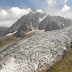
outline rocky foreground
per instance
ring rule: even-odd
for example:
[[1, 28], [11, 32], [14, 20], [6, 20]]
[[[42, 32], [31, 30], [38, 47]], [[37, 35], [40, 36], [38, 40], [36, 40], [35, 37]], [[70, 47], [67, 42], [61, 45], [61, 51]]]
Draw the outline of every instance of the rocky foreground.
[[20, 41], [14, 44], [7, 46], [1, 47], [0, 50], [0, 72], [27, 72], [42, 71], [43, 69], [43, 72], [47, 71], [45, 70], [49, 68], [56, 62], [64, 55], [64, 51], [68, 51], [70, 48], [71, 41], [72, 37], [72, 26], [68, 26], [70, 27], [67, 27], [63, 29], [52, 31], [44, 32], [40, 34], [37, 34], [27, 39], [20, 40]]

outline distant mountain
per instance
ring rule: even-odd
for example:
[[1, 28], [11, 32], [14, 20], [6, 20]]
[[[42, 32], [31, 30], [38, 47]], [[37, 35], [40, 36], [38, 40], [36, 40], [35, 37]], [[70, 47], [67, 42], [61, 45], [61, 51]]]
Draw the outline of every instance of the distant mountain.
[[8, 27], [0, 27], [0, 37], [4, 35], [3, 34], [8, 30]]
[[[69, 19], [64, 18], [59, 16], [50, 16], [42, 12], [33, 10], [32, 8], [29, 13], [29, 14], [23, 16], [19, 19], [6, 31], [5, 35], [11, 33], [15, 35], [15, 36], [19, 37], [23, 36], [22, 37], [26, 36], [27, 32], [32, 31], [37, 29], [41, 30], [50, 31], [60, 29], [68, 26], [72, 24], [72, 21]], [[16, 34], [14, 34], [14, 33], [15, 33]]]

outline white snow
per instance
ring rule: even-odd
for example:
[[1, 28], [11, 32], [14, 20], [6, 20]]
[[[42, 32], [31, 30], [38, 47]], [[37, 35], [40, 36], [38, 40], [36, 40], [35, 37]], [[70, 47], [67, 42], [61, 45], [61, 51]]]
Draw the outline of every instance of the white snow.
[[13, 35], [18, 31], [14, 31], [16, 32], [10, 33], [4, 36], [9, 36]]
[[43, 18], [39, 18], [39, 20], [40, 22], [44, 20], [45, 19], [47, 15], [46, 14]]
[[39, 18], [40, 23], [42, 20], [42, 18]]

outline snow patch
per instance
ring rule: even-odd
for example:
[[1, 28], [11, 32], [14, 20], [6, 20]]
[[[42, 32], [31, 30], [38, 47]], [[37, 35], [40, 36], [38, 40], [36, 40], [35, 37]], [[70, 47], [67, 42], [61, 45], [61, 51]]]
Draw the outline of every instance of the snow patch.
[[39, 18], [40, 23], [42, 20], [42, 18]]
[[4, 36], [9, 36], [13, 35], [18, 31], [14, 31], [16, 32], [10, 33]]
[[47, 15], [42, 18], [39, 18], [39, 20], [40, 22], [44, 20], [45, 19]]

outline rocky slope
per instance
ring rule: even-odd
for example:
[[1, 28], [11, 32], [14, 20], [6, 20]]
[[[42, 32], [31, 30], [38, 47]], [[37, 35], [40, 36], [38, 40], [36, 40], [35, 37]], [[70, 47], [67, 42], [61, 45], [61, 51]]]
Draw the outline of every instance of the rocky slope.
[[20, 40], [20, 41], [12, 45], [6, 46], [5, 48], [5, 46], [0, 48], [0, 72], [27, 72], [42, 71], [43, 69], [43, 72], [51, 66], [56, 62], [63, 56], [64, 52], [64, 51], [68, 51], [71, 45], [69, 44], [71, 44], [72, 34], [72, 26], [68, 26], [70, 27], [67, 27], [63, 29], [45, 32], [42, 32], [44, 33], [34, 35], [34, 36], [27, 39]]
[[50, 16], [46, 16], [41, 22], [38, 27], [40, 30], [50, 31], [60, 29], [62, 28], [63, 24], [59, 22], [54, 19], [52, 19], [54, 18]]
[[69, 27], [67, 26], [72, 25], [72, 20], [68, 19], [58, 16], [52, 16], [46, 15], [46, 17], [40, 22], [39, 26], [38, 26], [40, 30], [41, 30], [45, 29], [43, 30], [48, 31], [60, 29], [65, 27]]

